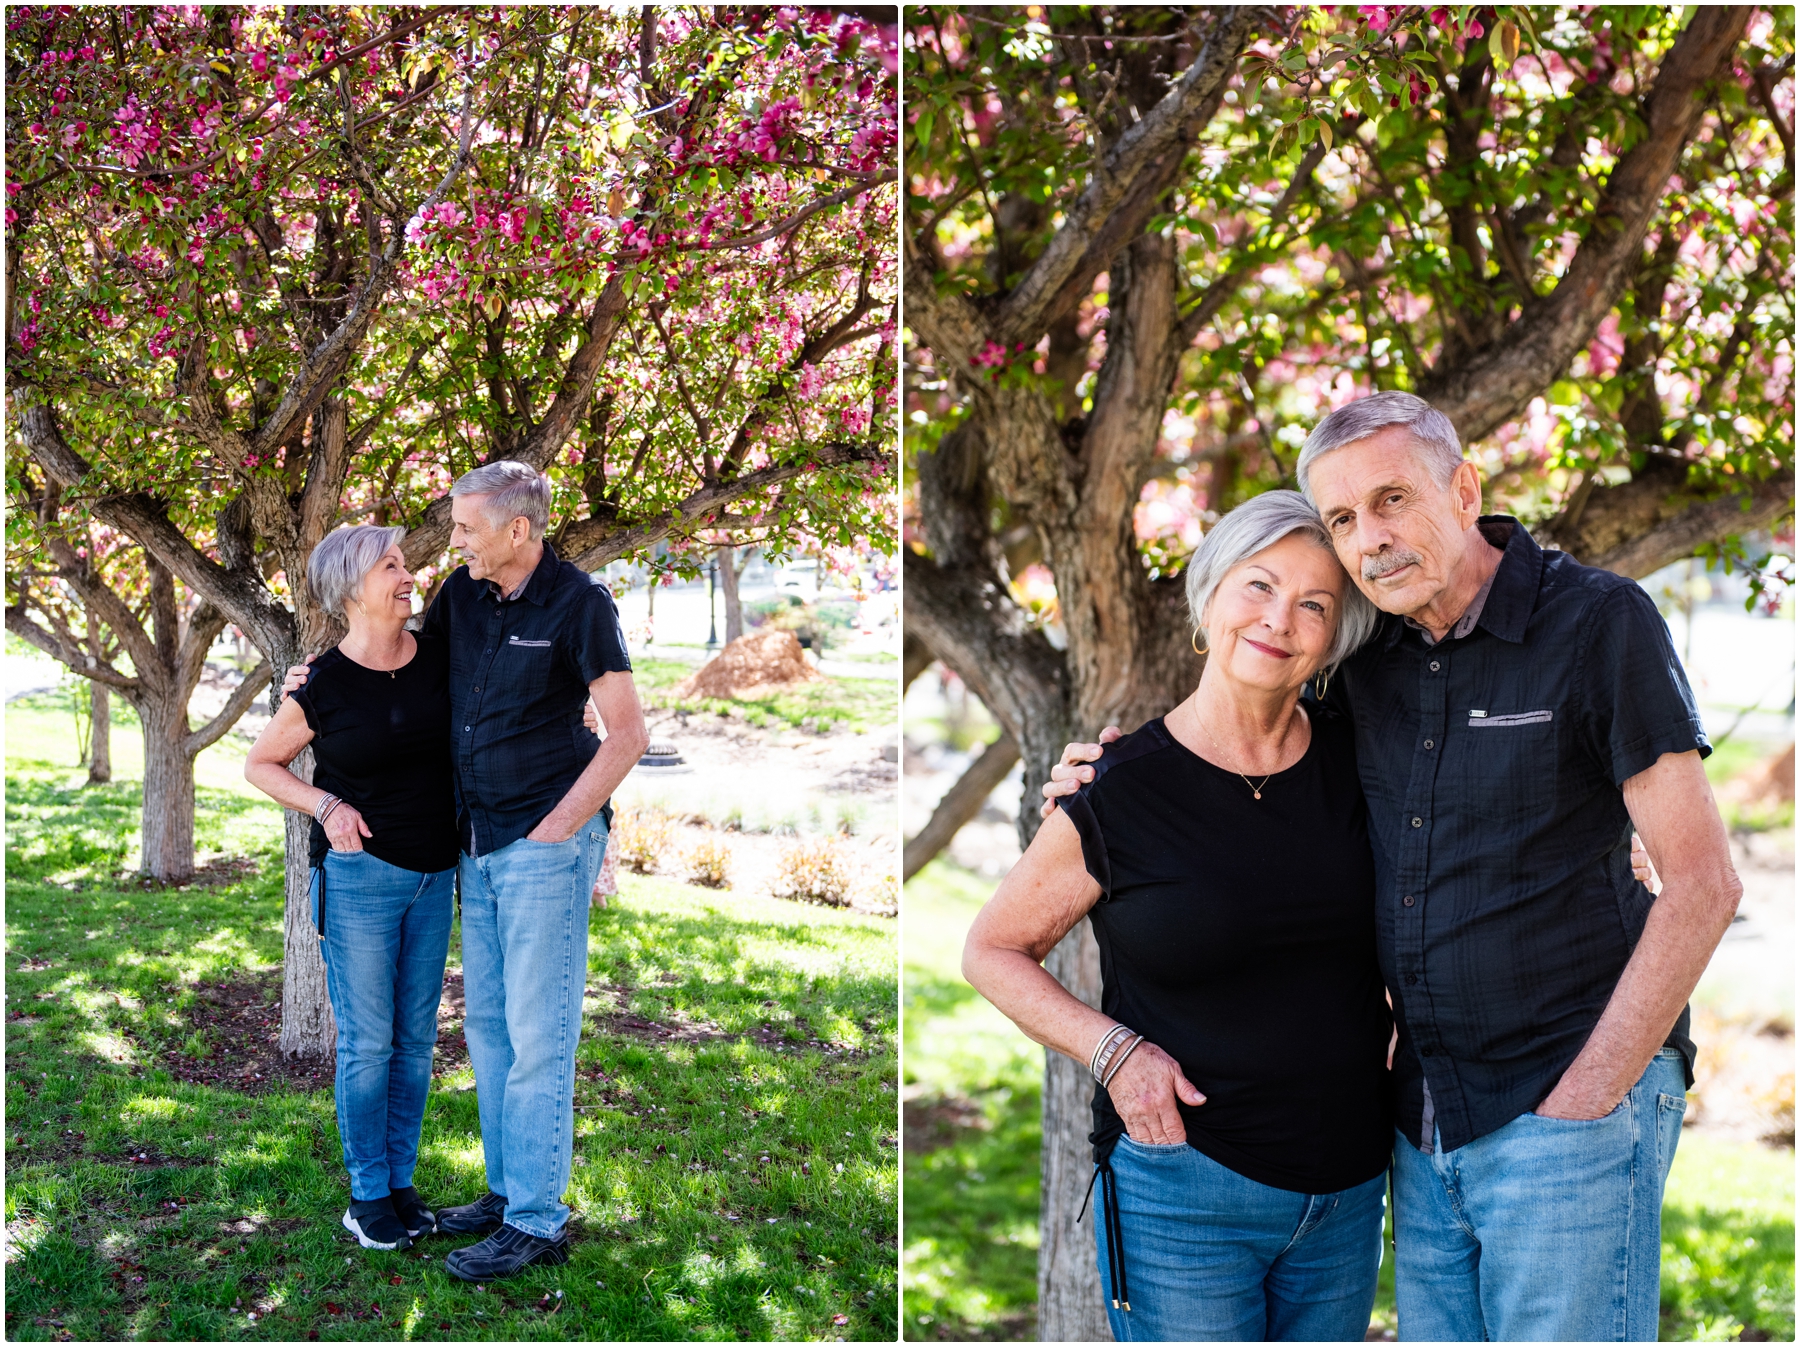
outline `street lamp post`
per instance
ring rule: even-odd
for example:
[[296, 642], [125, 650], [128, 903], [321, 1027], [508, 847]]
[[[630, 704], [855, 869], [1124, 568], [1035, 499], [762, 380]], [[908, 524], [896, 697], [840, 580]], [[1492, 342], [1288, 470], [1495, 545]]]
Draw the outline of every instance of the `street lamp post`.
[[718, 564], [716, 557], [711, 561], [709, 568], [709, 635], [707, 645], [709, 651], [717, 650], [719, 644], [717, 635], [716, 614], [716, 594], [718, 575]]

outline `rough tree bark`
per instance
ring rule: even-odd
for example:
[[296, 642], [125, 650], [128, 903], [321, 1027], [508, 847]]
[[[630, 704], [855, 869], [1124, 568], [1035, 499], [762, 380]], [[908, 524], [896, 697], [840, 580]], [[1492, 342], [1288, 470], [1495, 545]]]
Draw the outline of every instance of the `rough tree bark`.
[[[1131, 120], [1114, 111], [1114, 138], [1051, 241], [1009, 292], [976, 301], [938, 289], [935, 244], [910, 221], [904, 233], [907, 322], [965, 403], [969, 417], [918, 460], [919, 513], [926, 550], [904, 555], [907, 627], [979, 696], [1018, 745], [1028, 785], [1018, 818], [1021, 842], [1028, 845], [1038, 823], [1036, 790], [1066, 742], [1114, 722], [1129, 730], [1180, 701], [1199, 677], [1179, 581], [1151, 581], [1139, 558], [1131, 521], [1181, 360], [1207, 315], [1242, 281], [1241, 270], [1228, 270], [1208, 292], [1183, 294], [1172, 241], [1144, 231], [1182, 171], [1188, 147], [1212, 114], [1260, 15], [1253, 9], [1217, 9], [1190, 68], [1136, 100]], [[1643, 241], [1685, 144], [1700, 122], [1710, 81], [1727, 73], [1747, 10], [1699, 9], [1666, 59], [1644, 111], [1648, 132], [1618, 163], [1562, 285], [1506, 322], [1507, 305], [1487, 305], [1484, 342], [1445, 353], [1424, 389], [1472, 441], [1518, 414], [1568, 367], [1644, 264]], [[1042, 1341], [1108, 1338], [1090, 1229], [1072, 1227], [1091, 1169], [1085, 1145], [1092, 1085], [1079, 1065], [1050, 1053], [1044, 1087], [1039, 1332]], [[995, 346], [1029, 350], [1066, 320], [1103, 270], [1110, 275], [1105, 351], [1085, 421], [1040, 388], [989, 377], [973, 358]], [[1006, 562], [989, 523], [997, 500], [1034, 529], [1054, 579], [1067, 649], [1057, 650], [1009, 597]], [[1090, 929], [1085, 921], [1045, 961], [1054, 976], [1089, 1004], [1098, 1003], [1099, 967]], [[1666, 481], [1647, 510], [1694, 522], [1702, 506], [1721, 519], [1721, 504], [1670, 500]], [[1621, 509], [1596, 493], [1583, 528], [1597, 529]], [[995, 254], [1016, 257], [1008, 240], [1004, 198], [994, 212]], [[1599, 551], [1624, 568], [1640, 565], [1623, 539]], [[1774, 510], [1780, 483], [1750, 491], [1754, 510]], [[1276, 212], [1285, 210], [1317, 159], [1308, 157]]]
[[[724, 600], [725, 630], [725, 643], [729, 644], [743, 636], [744, 630], [740, 585], [743, 573], [753, 556], [754, 549], [724, 545], [717, 549], [720, 584]], [[737, 559], [740, 550], [743, 554], [741, 560]]]
[[[111, 783], [110, 729], [111, 694], [105, 684], [96, 681], [90, 683], [91, 713], [88, 785]], [[97, 618], [90, 607], [87, 611], [90, 655], [97, 665], [104, 656], [104, 644]]]
[[[235, 724], [270, 676], [267, 661], [246, 677], [221, 711], [199, 731], [189, 725], [188, 706], [203, 671], [205, 655], [225, 625], [224, 616], [204, 600], [186, 614], [177, 602], [174, 577], [152, 557], [148, 561], [150, 579], [147, 627], [90, 563], [61, 538], [52, 537], [46, 550], [57, 577], [74, 589], [89, 612], [89, 638], [78, 641], [52, 608], [35, 602], [28, 581], [17, 584], [18, 601], [7, 606], [6, 627], [100, 688], [116, 689], [135, 707], [142, 727], [145, 762], [140, 828], [140, 870], [162, 882], [184, 882], [194, 873], [194, 759]], [[132, 661], [135, 673], [128, 675], [97, 653], [97, 617], [113, 632]], [[56, 509], [56, 492], [45, 492], [34, 503], [42, 513]], [[98, 758], [104, 726], [96, 713], [95, 753]]]

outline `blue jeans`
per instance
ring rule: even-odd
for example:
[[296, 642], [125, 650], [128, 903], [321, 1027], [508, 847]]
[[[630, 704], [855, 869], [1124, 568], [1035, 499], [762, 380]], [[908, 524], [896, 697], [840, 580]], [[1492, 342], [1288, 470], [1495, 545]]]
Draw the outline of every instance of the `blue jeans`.
[[598, 813], [565, 842], [550, 844], [521, 839], [489, 855], [461, 857], [463, 963], [465, 980], [465, 1035], [475, 1076], [488, 1186], [507, 1199], [505, 1222], [540, 1238], [554, 1237], [568, 1220], [569, 1208], [560, 1200], [571, 1175], [574, 1070], [586, 976], [590, 898], [608, 840], [605, 816]]
[[[1101, 1192], [1095, 1224], [1098, 1258], [1112, 1332], [1116, 1341], [1363, 1341], [1375, 1299], [1385, 1201], [1386, 1171], [1354, 1188], [1333, 1194], [1309, 1195], [1269, 1187], [1239, 1175], [1187, 1145], [1146, 1145], [1122, 1136], [1110, 1158], [1119, 1219], [1108, 1218], [1106, 1196]], [[1120, 1242], [1130, 1309], [1111, 1306], [1119, 1292], [1109, 1269], [1108, 1236]]]
[[337, 1118], [354, 1201], [376, 1200], [412, 1184], [428, 1091], [452, 915], [454, 869], [429, 874], [395, 867], [365, 851], [331, 851], [311, 877], [314, 918], [318, 922], [321, 875], [325, 884], [323, 955], [330, 1001], [337, 1026], [335, 1084]]
[[1680, 1054], [1665, 1047], [1614, 1112], [1594, 1121], [1567, 1121], [1526, 1114], [1456, 1151], [1425, 1154], [1402, 1135], [1396, 1140], [1396, 1294], [1399, 1334], [1406, 1341], [1656, 1341], [1658, 1334], [1661, 1202], [1685, 1113], [1685, 1084]]

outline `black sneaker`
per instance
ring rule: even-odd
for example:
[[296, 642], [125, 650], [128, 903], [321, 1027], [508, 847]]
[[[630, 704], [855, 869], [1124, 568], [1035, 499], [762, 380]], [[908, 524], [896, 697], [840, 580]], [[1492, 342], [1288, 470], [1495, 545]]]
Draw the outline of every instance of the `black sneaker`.
[[507, 1201], [505, 1197], [490, 1191], [474, 1203], [440, 1210], [436, 1213], [436, 1229], [440, 1234], [491, 1234], [502, 1227]]
[[390, 1196], [395, 1212], [403, 1224], [409, 1237], [415, 1240], [436, 1230], [436, 1217], [413, 1186], [391, 1190]]
[[353, 1201], [342, 1218], [343, 1227], [353, 1233], [364, 1248], [388, 1251], [403, 1250], [410, 1247], [412, 1242], [405, 1225], [396, 1213], [392, 1199], [385, 1197], [370, 1201]]
[[569, 1261], [569, 1242], [565, 1231], [553, 1239], [539, 1238], [510, 1225], [503, 1225], [499, 1231], [479, 1243], [454, 1250], [445, 1257], [444, 1269], [464, 1281], [483, 1282], [510, 1277], [533, 1265], [560, 1265]]

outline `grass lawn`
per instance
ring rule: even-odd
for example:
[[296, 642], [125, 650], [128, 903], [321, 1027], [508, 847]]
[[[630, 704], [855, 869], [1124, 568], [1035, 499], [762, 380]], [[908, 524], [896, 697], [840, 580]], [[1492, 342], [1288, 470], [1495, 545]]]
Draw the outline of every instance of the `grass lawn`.
[[[200, 854], [244, 859], [182, 889], [153, 889], [118, 875], [137, 824], [135, 725], [115, 730], [118, 785], [81, 789], [66, 711], [24, 703], [7, 709], [6, 1324], [9, 1339], [893, 1339], [896, 1327], [895, 951], [893, 926], [876, 918], [622, 874], [622, 893], [591, 918], [587, 1027], [578, 1058], [573, 1260], [477, 1291], [441, 1271], [447, 1237], [395, 1254], [364, 1253], [336, 1223], [348, 1199], [330, 1090], [272, 1078], [235, 1088], [189, 1083], [204, 1067], [229, 1069], [245, 1038], [219, 1032], [218, 988], [229, 988], [265, 1037], [278, 1022], [281, 892], [278, 810], [242, 789], [228, 743], [203, 754], [197, 828]], [[436, 1203], [469, 1201], [484, 1189], [474, 1083], [451, 1023], [427, 1110], [417, 1186]]]
[[893, 723], [899, 697], [896, 677], [848, 678], [827, 676], [804, 687], [759, 698], [729, 700], [701, 697], [675, 698], [669, 690], [694, 673], [696, 666], [674, 661], [644, 658], [633, 661], [633, 679], [646, 706], [697, 713], [738, 716], [759, 728], [785, 727], [825, 732], [840, 724], [858, 734]]
[[[994, 885], [938, 859], [907, 884], [903, 895], [906, 1094], [902, 1335], [913, 1340], [1030, 1340], [1035, 1326], [1041, 1052], [961, 980], [958, 967], [965, 930]], [[1665, 1197], [1661, 1302], [1663, 1340], [1792, 1340], [1794, 1336], [1794, 1152], [1720, 1141], [1692, 1131], [1683, 1136]], [[1392, 1260], [1384, 1259], [1373, 1328], [1394, 1327]]]

